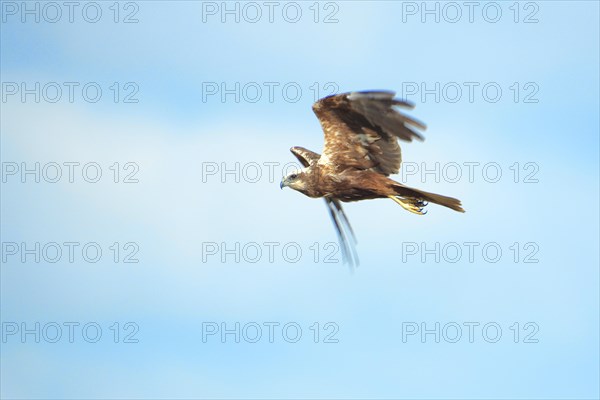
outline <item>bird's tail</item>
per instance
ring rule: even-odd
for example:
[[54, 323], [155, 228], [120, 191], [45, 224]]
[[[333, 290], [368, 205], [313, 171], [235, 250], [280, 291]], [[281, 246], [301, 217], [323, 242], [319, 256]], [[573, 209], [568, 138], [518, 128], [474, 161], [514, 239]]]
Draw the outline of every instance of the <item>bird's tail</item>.
[[428, 192], [408, 187], [395, 182], [392, 187], [394, 194], [389, 196], [391, 198], [409, 211], [419, 214], [425, 214], [422, 210], [424, 206], [426, 206], [425, 202], [438, 204], [449, 208], [459, 212], [464, 212], [460, 200], [454, 198]]

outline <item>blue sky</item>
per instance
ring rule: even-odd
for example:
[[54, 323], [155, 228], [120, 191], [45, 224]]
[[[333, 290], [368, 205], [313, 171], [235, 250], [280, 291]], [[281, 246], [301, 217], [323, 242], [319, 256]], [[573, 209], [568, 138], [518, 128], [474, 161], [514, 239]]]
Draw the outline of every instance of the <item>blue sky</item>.
[[[102, 13], [98, 23], [87, 22], [94, 9], [81, 2], [69, 23], [66, 7], [57, 23], [47, 3], [39, 3], [40, 23], [27, 13], [22, 23], [22, 3], [2, 1], [1, 72], [2, 243], [1, 296], [2, 324], [1, 395], [10, 398], [599, 398], [598, 150], [599, 146], [598, 3], [591, 2], [478, 3], [469, 22], [469, 9], [458, 2], [461, 18], [456, 22], [450, 3], [426, 3], [441, 14], [422, 14], [422, 2], [279, 2], [269, 23], [267, 6], [257, 3], [263, 17], [253, 24], [248, 3], [238, 3], [240, 23], [230, 14], [221, 22], [221, 2], [121, 2], [116, 24], [113, 2], [98, 2]], [[325, 260], [337, 238], [322, 202], [278, 187], [283, 167], [294, 160], [288, 149], [296, 144], [320, 152], [323, 135], [310, 107], [316, 96], [335, 91], [386, 89], [402, 92], [417, 87], [420, 92], [407, 96], [417, 107], [410, 114], [427, 123], [426, 142], [402, 144], [407, 185], [460, 198], [467, 211], [464, 215], [432, 205], [424, 218], [409, 214], [390, 201], [378, 200], [344, 206], [357, 236], [361, 266], [352, 274], [335, 253], [331, 264]], [[100, 325], [102, 338], [89, 344], [78, 329], [71, 344], [65, 322]], [[240, 323], [240, 343], [231, 335], [202, 337], [207, 322], [233, 329]], [[96, 242], [103, 255], [95, 264], [84, 260], [80, 248]], [[41, 248], [56, 249], [47, 243], [58, 243], [63, 253], [56, 263], [45, 262]], [[433, 334], [404, 336], [411, 325], [433, 330], [439, 322], [439, 344]], [[302, 337], [294, 344], [279, 330], [286, 324], [302, 328]], [[103, 172], [98, 183], [88, 183], [81, 174], [84, 164]], [[23, 246], [32, 249], [39, 242], [42, 261], [20, 257]], [[261, 340], [252, 344], [242, 333], [256, 324], [262, 328]], [[98, 102], [85, 101], [84, 85], [103, 90]], [[21, 167], [33, 168], [40, 162], [40, 183], [31, 174], [21, 183]], [[125, 343], [127, 321], [135, 323], [137, 343]], [[21, 84], [30, 89], [40, 82], [39, 104], [32, 93], [21, 98]], [[40, 322], [40, 343], [32, 333], [21, 339], [22, 328], [33, 329]], [[64, 333], [56, 344], [48, 341], [55, 323]], [[63, 176], [56, 184], [47, 181], [57, 163]], [[64, 242], [78, 242], [72, 264]], [[69, 183], [66, 163], [77, 163], [73, 183]], [[450, 331], [459, 325], [463, 336], [454, 344]], [[277, 323], [273, 343], [268, 340], [268, 323]], [[57, 85], [63, 93], [57, 102], [48, 101]], [[221, 88], [236, 89], [240, 90], [221, 99]], [[298, 23], [288, 22], [296, 9], [302, 11]], [[454, 180], [450, 170], [458, 165], [462, 178]], [[493, 331], [497, 325], [503, 333], [494, 344]], [[74, 86], [73, 103], [68, 100], [68, 84]], [[472, 343], [468, 337], [470, 323], [476, 328]], [[138, 23], [122, 23], [131, 12]], [[292, 251], [299, 248], [302, 255], [296, 263]], [[275, 243], [272, 263], [267, 243]], [[439, 175], [426, 173], [439, 163]], [[128, 254], [138, 263], [123, 263]]]

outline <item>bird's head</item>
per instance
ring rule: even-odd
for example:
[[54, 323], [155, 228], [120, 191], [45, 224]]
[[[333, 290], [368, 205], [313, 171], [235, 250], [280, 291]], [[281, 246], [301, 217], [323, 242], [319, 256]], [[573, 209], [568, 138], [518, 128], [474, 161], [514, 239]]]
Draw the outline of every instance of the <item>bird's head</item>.
[[307, 173], [306, 169], [301, 169], [292, 172], [283, 178], [280, 183], [280, 188], [289, 187], [295, 190], [302, 192], [307, 188], [307, 183], [306, 181]]

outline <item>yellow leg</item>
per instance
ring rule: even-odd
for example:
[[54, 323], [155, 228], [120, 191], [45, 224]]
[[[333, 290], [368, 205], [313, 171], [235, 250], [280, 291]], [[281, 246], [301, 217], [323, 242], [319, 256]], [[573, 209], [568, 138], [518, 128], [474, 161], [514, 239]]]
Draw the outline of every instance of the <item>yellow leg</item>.
[[427, 205], [420, 200], [416, 199], [405, 199], [395, 196], [387, 196], [401, 206], [406, 210], [410, 212], [419, 215], [423, 215], [427, 212], [422, 209]]

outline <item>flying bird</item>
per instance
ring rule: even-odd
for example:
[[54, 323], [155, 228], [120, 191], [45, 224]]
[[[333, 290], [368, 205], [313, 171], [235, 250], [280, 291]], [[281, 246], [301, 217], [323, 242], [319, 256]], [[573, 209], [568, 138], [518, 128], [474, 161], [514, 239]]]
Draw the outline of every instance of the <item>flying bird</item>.
[[388, 175], [398, 173], [401, 165], [401, 151], [398, 140], [410, 142], [414, 139], [425, 140], [419, 132], [427, 128], [424, 124], [398, 111], [397, 108], [413, 109], [414, 105], [406, 101], [395, 98], [395, 91], [364, 91], [339, 94], [322, 98], [313, 104], [312, 109], [320, 121], [324, 134], [324, 147], [322, 155], [298, 146], [290, 149], [304, 167], [285, 176], [280, 183], [280, 188], [289, 187], [311, 198], [324, 198], [337, 233], [344, 259], [352, 266], [359, 263], [355, 248], [356, 238], [340, 203], [388, 197], [411, 213], [423, 215], [427, 212], [422, 209], [430, 202], [464, 213], [460, 200], [408, 187], [391, 179]]

